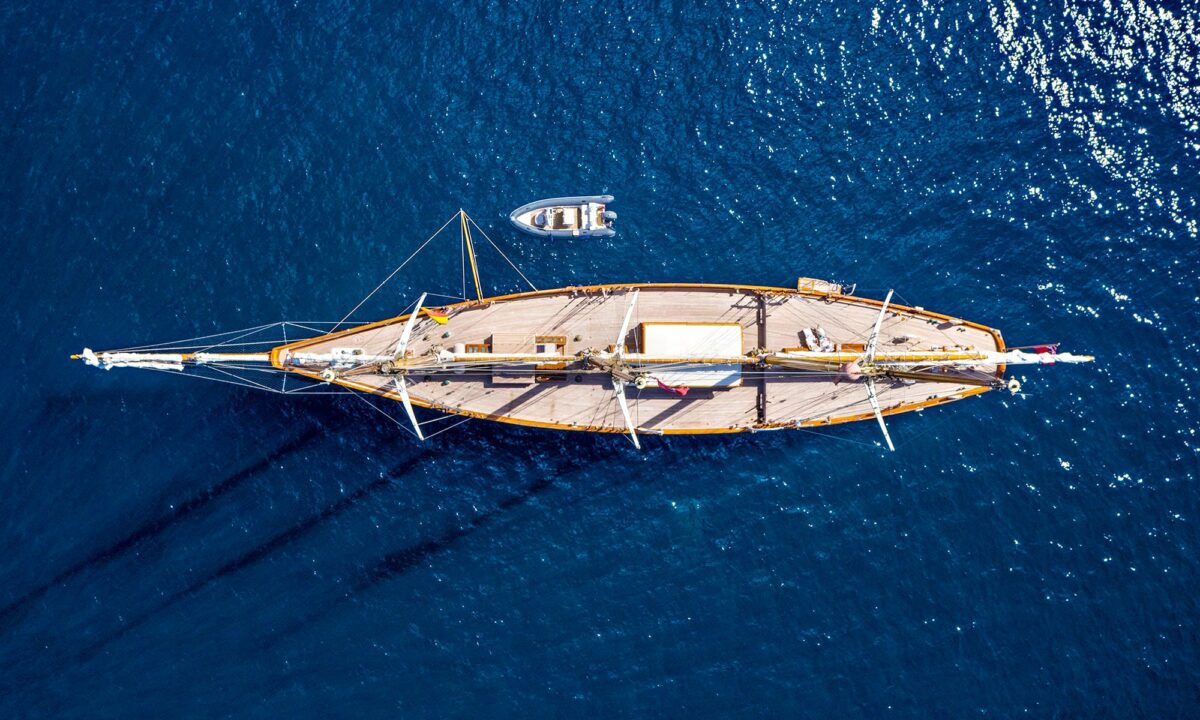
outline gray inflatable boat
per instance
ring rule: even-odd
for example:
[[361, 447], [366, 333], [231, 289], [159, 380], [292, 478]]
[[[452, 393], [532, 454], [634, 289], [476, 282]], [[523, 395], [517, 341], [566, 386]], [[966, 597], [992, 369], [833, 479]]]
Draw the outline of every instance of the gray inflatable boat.
[[612, 195], [550, 198], [536, 201], [519, 207], [510, 214], [510, 220], [518, 229], [538, 236], [558, 238], [593, 237], [608, 237], [615, 234], [612, 225], [617, 216], [615, 212], [607, 209], [607, 205], [614, 199]]

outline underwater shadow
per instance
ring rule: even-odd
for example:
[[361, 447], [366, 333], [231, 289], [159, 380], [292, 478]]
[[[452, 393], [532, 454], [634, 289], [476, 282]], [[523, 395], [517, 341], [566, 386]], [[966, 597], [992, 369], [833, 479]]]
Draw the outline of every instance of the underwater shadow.
[[28, 591], [0, 610], [0, 628], [10, 624], [16, 615], [25, 610], [54, 587], [63, 583], [89, 568], [108, 562], [142, 542], [158, 535], [234, 489], [251, 478], [268, 469], [280, 459], [303, 448], [322, 433], [320, 427], [310, 427], [252, 464], [229, 476], [202, 492], [173, 507], [170, 511], [143, 524], [119, 540], [70, 565], [48, 581]]
[[[451, 548], [480, 530], [500, 521], [514, 510], [561, 483], [583, 472], [583, 468], [594, 469], [595, 465], [579, 455], [569, 456], [560, 452], [554, 465], [544, 471], [543, 475], [518, 492], [501, 499], [494, 508], [477, 515], [465, 524], [449, 528], [438, 535], [388, 553], [367, 568], [346, 578], [347, 589], [296, 621], [287, 625], [261, 641], [260, 648], [265, 650], [298, 633], [359, 594], [420, 567], [424, 562]], [[635, 479], [636, 474], [624, 473], [615, 480], [596, 485], [578, 499], [582, 500], [603, 488], [611, 490]], [[656, 472], [673, 464], [674, 456], [668, 453], [656, 466]], [[604, 458], [612, 457], [611, 452], [605, 452]]]
[[260, 561], [290, 543], [303, 537], [322, 523], [344, 512], [362, 500], [392, 484], [394, 480], [406, 476], [431, 453], [426, 449], [383, 476], [345, 496], [302, 521], [283, 531], [183, 589], [170, 595], [157, 605], [123, 626], [99, 639], [80, 651], [78, 658], [82, 663], [89, 660], [106, 646], [120, 639], [174, 605], [195, 595], [211, 583], [236, 573]]
[[464, 526], [456, 526], [435, 537], [405, 547], [386, 555], [376, 563], [359, 574], [344, 593], [335, 597], [304, 617], [290, 624], [263, 641], [262, 648], [268, 648], [297, 633], [310, 624], [317, 621], [357, 595], [391, 578], [406, 574], [424, 561], [446, 550], [529, 500], [553, 487], [554, 480], [547, 477], [536, 481], [521, 492], [504, 499], [495, 508], [474, 517]]

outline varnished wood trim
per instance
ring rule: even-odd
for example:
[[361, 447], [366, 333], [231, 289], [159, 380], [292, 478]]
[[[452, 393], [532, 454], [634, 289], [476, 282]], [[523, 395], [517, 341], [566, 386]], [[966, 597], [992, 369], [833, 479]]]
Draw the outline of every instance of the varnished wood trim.
[[[847, 295], [831, 295], [788, 288], [739, 284], [689, 283], [618, 283], [583, 286], [576, 286], [510, 294], [452, 304], [442, 308], [452, 316], [454, 311], [491, 303], [563, 294], [635, 289], [724, 290], [731, 292], [765, 292], [781, 295], [795, 295], [818, 298], [831, 302], [881, 307], [883, 301]], [[558, 430], [621, 433], [625, 432], [624, 428], [575, 426], [493, 415], [435, 404], [410, 394], [410, 399], [413, 405], [451, 414], [529, 427]], [[407, 314], [276, 347], [271, 350], [270, 359], [273, 367], [324, 382], [319, 374], [283, 366], [278, 357], [285, 351], [294, 351], [310, 345], [368, 330], [407, 321]], [[891, 303], [889, 310], [945, 321], [959, 321], [962, 325], [985, 331], [993, 337], [1000, 352], [1006, 348], [999, 330], [944, 314]], [[675, 428], [651, 432], [646, 434], [683, 435], [722, 434], [789, 427], [791, 423], [768, 423], [754, 426], [725, 428]], [[992, 388], [979, 387], [966, 390], [951, 396], [943, 396], [915, 403], [903, 404], [882, 410], [882, 415], [895, 415], [962, 399], [986, 392]], [[803, 421], [801, 427], [816, 427], [870, 419], [874, 413], [866, 413]], [[399, 394], [339, 378], [333, 383], [349, 388], [399, 401]], [[996, 377], [1002, 378], [1006, 368], [1002, 365], [997, 368]], [[737, 325], [741, 323], [699, 323]]]

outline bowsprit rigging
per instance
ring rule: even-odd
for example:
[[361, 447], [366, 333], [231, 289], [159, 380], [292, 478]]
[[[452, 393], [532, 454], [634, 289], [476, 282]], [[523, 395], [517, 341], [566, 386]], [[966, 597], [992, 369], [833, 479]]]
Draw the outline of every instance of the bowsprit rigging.
[[[101, 368], [130, 367], [186, 374], [286, 394], [348, 393], [368, 395], [399, 401], [413, 434], [423, 441], [427, 436], [415, 408], [428, 408], [444, 414], [562, 430], [627, 433], [637, 448], [644, 434], [700, 434], [812, 428], [860, 420], [876, 420], [888, 449], [895, 449], [884, 417], [969, 397], [997, 388], [1019, 391], [1018, 380], [1004, 378], [1009, 366], [1091, 362], [1093, 357], [1057, 352], [1057, 345], [1007, 348], [998, 330], [950, 316], [892, 303], [892, 291], [881, 301], [858, 297], [836, 284], [802, 277], [795, 288], [732, 284], [660, 283], [588, 285], [539, 291], [469, 216], [460, 210], [338, 322], [282, 322], [185, 341], [99, 352], [86, 349], [72, 357]], [[349, 318], [457, 219], [462, 263], [462, 296], [443, 306], [426, 305], [432, 293], [422, 293], [409, 312], [380, 322], [348, 323]], [[484, 238], [532, 289], [488, 298], [480, 281], [472, 229]], [[475, 299], [467, 298], [467, 278], [472, 279]]]

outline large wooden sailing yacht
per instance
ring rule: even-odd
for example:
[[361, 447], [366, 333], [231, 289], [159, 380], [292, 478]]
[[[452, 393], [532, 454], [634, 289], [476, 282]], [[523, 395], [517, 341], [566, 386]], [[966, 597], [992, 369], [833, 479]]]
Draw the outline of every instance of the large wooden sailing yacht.
[[549, 429], [628, 434], [636, 446], [641, 435], [726, 433], [814, 427], [875, 418], [888, 448], [893, 446], [883, 417], [965, 398], [996, 388], [1020, 389], [1015, 380], [1004, 381], [1007, 365], [1089, 362], [1092, 357], [1058, 353], [1055, 345], [1007, 348], [998, 330], [947, 315], [891, 303], [891, 292], [882, 300], [855, 297], [838, 284], [803, 278], [793, 287], [685, 283], [591, 284], [485, 298], [480, 284], [471, 229], [482, 230], [461, 210], [449, 223], [459, 219], [464, 264], [468, 259], [477, 297], [433, 309], [422, 294], [410, 313], [245, 353], [230, 351], [257, 329], [217, 342], [98, 352], [86, 349], [74, 357], [99, 367], [144, 367], [173, 372], [208, 366], [231, 376], [240, 371], [263, 370], [310, 379], [309, 387], [333, 387], [399, 401], [417, 438], [427, 435], [413, 408]]

